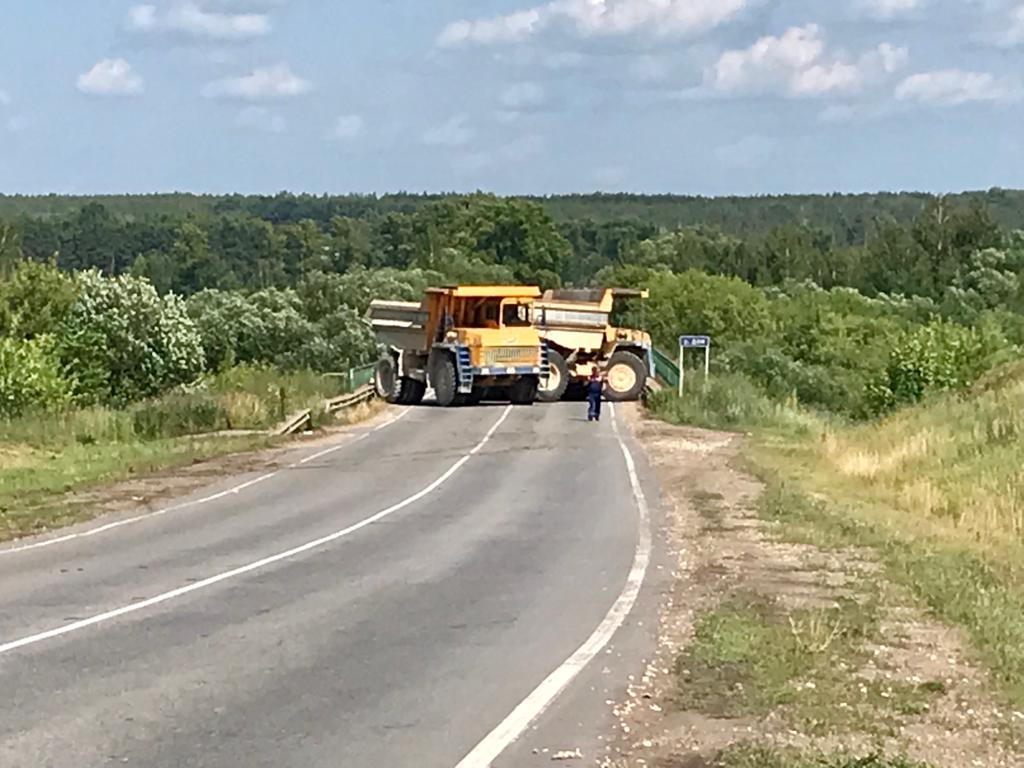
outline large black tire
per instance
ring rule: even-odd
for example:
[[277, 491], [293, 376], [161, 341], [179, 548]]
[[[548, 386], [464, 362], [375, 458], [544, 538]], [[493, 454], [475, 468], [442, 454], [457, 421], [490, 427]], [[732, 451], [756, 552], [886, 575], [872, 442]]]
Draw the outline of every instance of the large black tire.
[[458, 381], [454, 359], [448, 354], [436, 361], [433, 367], [431, 378], [431, 383], [434, 389], [437, 404], [442, 407], [451, 407], [459, 404]]
[[374, 385], [377, 395], [382, 399], [391, 404], [411, 406], [421, 404], [426, 390], [426, 384], [411, 378], [398, 376], [396, 361], [389, 356], [378, 363], [375, 373]]
[[399, 404], [400, 398], [396, 363], [392, 357], [382, 358], [378, 363], [375, 372], [374, 384], [377, 396], [390, 404]]
[[403, 405], [412, 406], [419, 405], [423, 400], [426, 390], [426, 384], [415, 379], [404, 377], [399, 380], [399, 403]]
[[532, 405], [537, 401], [540, 384], [539, 377], [535, 376], [527, 376], [518, 380], [509, 387], [509, 398], [512, 404], [517, 405]]
[[646, 365], [638, 356], [629, 352], [621, 351], [613, 354], [606, 368], [606, 375], [605, 398], [613, 402], [625, 402], [639, 400], [646, 387], [647, 371]]
[[540, 380], [538, 399], [543, 402], [557, 402], [562, 400], [570, 383], [569, 370], [565, 357], [555, 350], [549, 350], [550, 376]]

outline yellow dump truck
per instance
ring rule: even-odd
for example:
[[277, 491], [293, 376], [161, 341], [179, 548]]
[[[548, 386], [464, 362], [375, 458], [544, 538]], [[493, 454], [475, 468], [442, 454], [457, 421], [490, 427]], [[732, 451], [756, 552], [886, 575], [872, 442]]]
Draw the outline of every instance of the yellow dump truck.
[[605, 395], [611, 401], [629, 401], [640, 399], [649, 378], [654, 376], [654, 363], [651, 339], [645, 331], [613, 327], [611, 317], [617, 299], [647, 299], [649, 292], [623, 289], [599, 289], [595, 290], [549, 290], [534, 305], [534, 323], [548, 348], [549, 375], [541, 382], [540, 399], [547, 402], [559, 401], [572, 389], [585, 383], [596, 365], [606, 376]]
[[538, 332], [531, 322], [534, 301], [540, 296], [540, 288], [516, 286], [461, 286], [429, 289], [421, 303], [373, 301], [368, 316], [383, 352], [376, 371], [375, 385], [379, 396], [391, 403], [413, 405], [422, 402], [428, 386], [433, 387], [438, 405], [448, 407], [479, 402], [485, 395], [498, 394], [516, 404], [532, 404], [537, 400], [540, 382], [548, 377], [547, 352]]

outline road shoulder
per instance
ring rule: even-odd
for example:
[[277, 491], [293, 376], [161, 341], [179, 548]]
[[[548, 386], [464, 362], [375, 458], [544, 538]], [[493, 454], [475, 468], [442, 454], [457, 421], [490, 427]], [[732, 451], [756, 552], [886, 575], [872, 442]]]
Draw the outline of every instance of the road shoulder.
[[662, 602], [657, 653], [625, 697], [613, 704], [616, 737], [603, 766], [681, 768], [803, 768], [810, 765], [957, 768], [974, 765], [1007, 768], [1021, 764], [1019, 717], [989, 694], [993, 687], [957, 632], [929, 618], [909, 594], [887, 582], [872, 550], [828, 546], [778, 522], [773, 507], [803, 503], [783, 487], [766, 487], [744, 469], [740, 436], [672, 426], [648, 418], [639, 409], [629, 412], [637, 439], [644, 447], [665, 496], [667, 547], [672, 560], [674, 583]]

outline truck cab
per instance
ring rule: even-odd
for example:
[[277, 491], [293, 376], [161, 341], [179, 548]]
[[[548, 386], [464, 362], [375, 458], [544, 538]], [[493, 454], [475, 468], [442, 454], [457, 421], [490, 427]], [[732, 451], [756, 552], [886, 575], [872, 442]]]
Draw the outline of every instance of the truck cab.
[[516, 404], [531, 404], [537, 399], [540, 382], [548, 373], [545, 347], [532, 321], [533, 305], [540, 296], [540, 288], [516, 286], [456, 286], [429, 289], [420, 303], [375, 301], [371, 304], [369, 317], [383, 352], [378, 368], [377, 383], [379, 394], [390, 401], [411, 404], [421, 402], [428, 385], [434, 389], [438, 404], [448, 406], [478, 402], [487, 394], [499, 393]]

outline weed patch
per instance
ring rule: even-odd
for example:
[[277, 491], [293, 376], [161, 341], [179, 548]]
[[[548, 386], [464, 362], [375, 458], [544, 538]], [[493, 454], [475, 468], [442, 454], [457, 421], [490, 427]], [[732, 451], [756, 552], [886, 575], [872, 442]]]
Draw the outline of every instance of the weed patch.
[[817, 754], [809, 755], [798, 751], [746, 745], [740, 745], [725, 752], [710, 764], [710, 768], [931, 768], [926, 764], [912, 761], [904, 757], [888, 757], [881, 755], [872, 755], [861, 757], [854, 757], [838, 755], [829, 756]]

